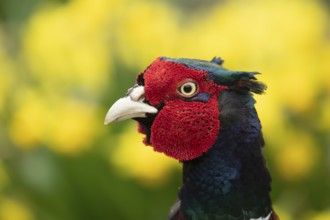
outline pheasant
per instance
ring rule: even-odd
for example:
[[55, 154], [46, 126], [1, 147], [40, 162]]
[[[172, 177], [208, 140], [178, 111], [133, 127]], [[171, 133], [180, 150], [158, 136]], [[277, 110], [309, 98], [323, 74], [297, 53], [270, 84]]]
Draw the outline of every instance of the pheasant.
[[269, 193], [271, 189], [271, 178], [262, 153], [264, 142], [261, 130], [261, 125], [254, 104], [253, 93], [262, 94], [266, 88], [265, 84], [257, 81], [256, 76], [259, 72], [233, 71], [227, 70], [222, 65], [224, 60], [216, 57], [209, 61], [194, 59], [159, 57], [148, 66], [144, 72], [138, 74], [135, 85], [129, 89], [127, 95], [114, 103], [109, 110], [105, 119], [105, 124], [132, 118], [138, 122], [138, 131], [144, 135], [144, 144], [153, 147], [154, 151], [160, 152], [181, 162], [183, 166], [183, 179], [177, 202], [172, 206], [168, 219], [173, 220], [280, 220], [273, 209]]

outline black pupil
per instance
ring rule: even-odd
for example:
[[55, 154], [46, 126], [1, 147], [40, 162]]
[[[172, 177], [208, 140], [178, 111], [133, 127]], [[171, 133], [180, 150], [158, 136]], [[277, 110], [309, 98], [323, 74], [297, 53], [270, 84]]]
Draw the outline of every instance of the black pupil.
[[191, 85], [187, 84], [189, 85], [185, 85], [184, 84], [183, 89], [184, 92], [189, 94], [190, 92], [191, 94], [193, 87], [192, 89], [192, 85]]

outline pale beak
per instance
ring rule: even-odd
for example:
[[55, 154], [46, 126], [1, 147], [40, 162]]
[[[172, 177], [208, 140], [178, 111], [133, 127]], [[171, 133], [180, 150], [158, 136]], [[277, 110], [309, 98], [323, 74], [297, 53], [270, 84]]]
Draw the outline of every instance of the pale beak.
[[112, 122], [126, 120], [126, 119], [135, 118], [147, 117], [146, 113], [155, 114], [159, 111], [154, 107], [144, 102], [145, 98], [145, 95], [144, 86], [136, 86], [138, 87], [134, 87], [129, 90], [127, 96], [124, 97], [116, 101], [111, 107], [106, 115], [105, 119], [104, 124], [108, 124]]

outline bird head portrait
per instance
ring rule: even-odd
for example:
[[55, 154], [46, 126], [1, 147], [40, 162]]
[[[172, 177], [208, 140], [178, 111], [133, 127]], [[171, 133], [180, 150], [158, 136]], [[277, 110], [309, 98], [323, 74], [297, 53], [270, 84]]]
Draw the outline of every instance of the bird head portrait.
[[258, 72], [236, 71], [231, 71], [224, 68], [222, 59], [216, 57], [209, 61], [194, 59], [159, 57], [154, 61], [142, 72], [137, 75], [135, 85], [127, 91], [127, 95], [114, 103], [106, 115], [105, 124], [132, 118], [138, 122], [138, 131], [145, 135], [144, 144], [150, 146], [156, 151], [182, 162], [183, 166], [183, 184], [180, 191], [178, 201], [171, 210], [169, 219], [279, 219], [272, 208], [269, 195], [271, 179], [262, 154], [263, 140], [260, 122], [254, 106], [255, 102], [253, 94], [262, 94], [267, 86], [256, 79]]

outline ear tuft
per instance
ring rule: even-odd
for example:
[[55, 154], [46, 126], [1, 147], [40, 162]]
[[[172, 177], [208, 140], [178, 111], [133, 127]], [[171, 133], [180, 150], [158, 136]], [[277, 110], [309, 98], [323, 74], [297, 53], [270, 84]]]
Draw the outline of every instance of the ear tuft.
[[209, 62], [214, 63], [218, 65], [222, 66], [222, 65], [224, 62], [224, 60], [219, 57], [215, 57]]
[[267, 88], [267, 86], [263, 83], [257, 80], [255, 76], [256, 75], [261, 73], [255, 72], [245, 72], [245, 74], [240, 77], [234, 85], [233, 87], [237, 89], [243, 89], [248, 90], [254, 93], [259, 94], [263, 94]]
[[259, 94], [263, 94], [267, 88], [267, 86], [265, 84], [254, 79], [251, 79], [247, 80], [241, 79], [241, 81], [240, 79], [236, 85], [239, 89], [246, 89], [254, 93]]

